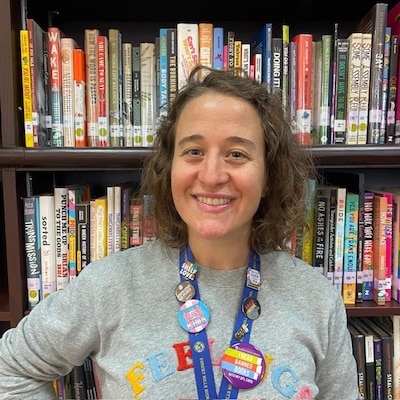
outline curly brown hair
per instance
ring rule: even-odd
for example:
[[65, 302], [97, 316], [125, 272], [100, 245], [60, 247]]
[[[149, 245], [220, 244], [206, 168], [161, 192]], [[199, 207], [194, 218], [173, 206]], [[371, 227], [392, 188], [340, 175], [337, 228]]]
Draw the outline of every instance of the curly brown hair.
[[174, 154], [176, 122], [186, 104], [192, 100], [210, 91], [240, 98], [252, 104], [258, 112], [264, 132], [266, 161], [267, 187], [266, 196], [261, 199], [258, 209], [253, 218], [253, 228], [250, 240], [250, 248], [260, 254], [279, 249], [290, 251], [290, 242], [298, 227], [306, 226], [307, 209], [306, 205], [309, 194], [309, 181], [315, 174], [310, 148], [300, 145], [297, 141], [279, 98], [275, 95], [269, 94], [265, 85], [243, 74], [239, 76], [232, 71], [215, 70], [204, 66], [197, 66], [192, 70], [187, 83], [179, 92], [168, 110], [167, 115], [160, 120], [152, 153], [144, 163], [140, 194], [151, 194], [153, 201], [152, 206], [157, 228], [158, 238], [171, 247], [181, 248], [188, 242], [187, 226], [178, 213], [174, 205], [171, 188], [171, 167]]

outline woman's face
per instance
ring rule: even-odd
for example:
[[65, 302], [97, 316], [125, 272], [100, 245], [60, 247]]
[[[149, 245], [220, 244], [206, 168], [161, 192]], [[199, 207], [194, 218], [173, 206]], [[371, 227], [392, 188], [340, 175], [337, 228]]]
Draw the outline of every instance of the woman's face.
[[171, 180], [173, 199], [178, 212], [187, 225], [190, 240], [200, 239], [225, 239], [229, 240], [248, 239], [252, 228], [252, 219], [266, 190], [265, 144], [260, 118], [255, 108], [243, 99], [214, 92], [208, 92], [193, 100], [186, 105], [177, 121], [174, 154], [172, 165]]

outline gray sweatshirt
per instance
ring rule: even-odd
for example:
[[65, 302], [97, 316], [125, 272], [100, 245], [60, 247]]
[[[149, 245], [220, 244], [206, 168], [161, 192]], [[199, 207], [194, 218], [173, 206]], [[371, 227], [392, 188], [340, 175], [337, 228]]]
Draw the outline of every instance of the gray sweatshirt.
[[[188, 334], [179, 324], [178, 315], [180, 304], [175, 296], [175, 289], [179, 281], [178, 250], [167, 248], [158, 241], [116, 253], [89, 265], [62, 291], [54, 293], [40, 303], [13, 329], [8, 330], [0, 340], [0, 399], [54, 399], [52, 382], [56, 377], [68, 374], [74, 366], [81, 365], [88, 356], [92, 357], [103, 399], [193, 399], [198, 398]], [[261, 256], [261, 287], [258, 293], [258, 300], [261, 308], [259, 317], [253, 321], [250, 342], [260, 350], [266, 359], [266, 372], [263, 380], [256, 387], [239, 391], [239, 398], [350, 400], [358, 400], [357, 374], [342, 296], [321, 274], [308, 265], [281, 252]], [[236, 317], [240, 304], [247, 266], [229, 271], [215, 270], [200, 266], [197, 275], [201, 299], [208, 308], [211, 317], [207, 328], [217, 392], [222, 381], [221, 357], [229, 346]]]

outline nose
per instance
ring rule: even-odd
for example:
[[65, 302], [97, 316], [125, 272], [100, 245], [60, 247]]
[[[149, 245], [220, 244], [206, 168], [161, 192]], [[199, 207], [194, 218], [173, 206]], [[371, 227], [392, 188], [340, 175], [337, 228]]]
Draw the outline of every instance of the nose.
[[222, 156], [216, 155], [207, 155], [201, 164], [198, 176], [199, 180], [204, 184], [210, 186], [214, 186], [226, 183], [229, 179], [229, 175], [227, 170], [227, 166]]

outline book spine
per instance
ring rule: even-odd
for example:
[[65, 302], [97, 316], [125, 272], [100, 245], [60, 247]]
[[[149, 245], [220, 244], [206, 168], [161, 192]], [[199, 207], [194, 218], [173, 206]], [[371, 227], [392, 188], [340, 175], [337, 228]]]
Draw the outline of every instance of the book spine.
[[241, 54], [241, 49], [242, 43], [241, 41], [236, 39], [234, 42], [234, 74], [235, 76], [239, 76], [242, 74], [241, 73], [240, 69], [242, 65]]
[[347, 192], [346, 197], [345, 235], [344, 240], [344, 263], [342, 296], [345, 304], [355, 304], [356, 300], [356, 284], [357, 262], [358, 251], [357, 247], [358, 237], [358, 224], [359, 202], [359, 196], [357, 193]]
[[373, 294], [373, 299], [377, 305], [385, 305], [386, 290], [386, 236], [385, 231], [387, 219], [387, 201], [386, 197], [374, 195], [373, 200], [374, 213], [373, 230], [374, 231], [373, 238], [373, 263], [374, 267], [373, 274], [374, 279]]
[[298, 34], [293, 39], [297, 44], [297, 75], [296, 108], [296, 125], [297, 129], [296, 136], [299, 143], [303, 145], [311, 145], [311, 132], [312, 110], [312, 41], [313, 39], [311, 34]]
[[297, 130], [296, 104], [297, 82], [297, 43], [292, 41], [289, 44], [289, 87], [288, 110], [288, 114], [291, 124], [293, 134], [296, 134]]
[[282, 103], [282, 81], [283, 59], [282, 61], [283, 56], [282, 51], [283, 53], [283, 41], [282, 37], [273, 37], [272, 40], [272, 79], [271, 77], [272, 93], [280, 98]]
[[220, 26], [214, 26], [213, 31], [213, 68], [216, 69], [223, 70], [223, 57], [224, 35], [224, 28]]
[[55, 232], [54, 205], [54, 195], [46, 195], [44, 194], [39, 196], [40, 222], [41, 257], [42, 285], [42, 289], [43, 299], [44, 299], [57, 290], [56, 283], [57, 280], [56, 275], [55, 261], [56, 255]]
[[332, 66], [332, 56], [333, 36], [329, 34], [324, 34], [322, 37], [322, 47], [321, 70], [321, 95], [319, 113], [318, 140], [317, 144], [325, 145], [330, 143], [330, 115], [331, 95], [330, 84], [331, 86]]
[[89, 221], [89, 227], [90, 225], [89, 234], [89, 241], [90, 245], [89, 250], [89, 258], [91, 262], [97, 260], [96, 247], [96, 204], [95, 199], [91, 199], [89, 202], [90, 206], [89, 207], [90, 212]]
[[114, 216], [114, 192], [115, 194], [114, 186], [107, 186], [106, 190], [107, 202], [107, 255], [114, 253], [114, 237], [115, 233]]
[[99, 109], [98, 120], [98, 147], [110, 147], [109, 118], [109, 82], [108, 75], [109, 77], [108, 50], [108, 38], [104, 35], [99, 35], [97, 39], [97, 53], [98, 57], [97, 62], [98, 100]]
[[160, 42], [160, 89], [159, 103], [160, 117], [167, 115], [168, 109], [169, 88], [168, 85], [169, 81], [168, 72], [168, 49], [167, 28], [160, 28], [159, 32]]
[[152, 42], [140, 42], [140, 56], [141, 62], [140, 73], [141, 95], [141, 111], [142, 133], [142, 146], [147, 147], [152, 146], [154, 143], [156, 124], [157, 120], [156, 115], [156, 109], [157, 101], [156, 97], [155, 54], [155, 44]]
[[364, 231], [363, 254], [363, 300], [372, 300], [373, 298], [372, 291], [373, 293], [373, 231], [374, 227], [373, 223], [374, 219], [373, 196], [373, 192], [364, 192]]
[[50, 71], [51, 102], [52, 118], [52, 147], [60, 147], [64, 145], [63, 134], [63, 106], [62, 83], [62, 69], [61, 46], [61, 32], [59, 28], [55, 27], [48, 27], [49, 47]]
[[75, 205], [76, 219], [76, 257], [77, 275], [89, 264], [90, 260], [90, 202], [83, 202]]
[[233, 70], [234, 66], [234, 50], [235, 32], [233, 31], [227, 31], [226, 34], [227, 55], [227, 65], [226, 69], [229, 70]]
[[116, 252], [121, 251], [121, 202], [122, 188], [120, 185], [116, 185], [115, 187], [114, 185], [114, 236], [113, 251]]
[[86, 104], [85, 96], [86, 88], [85, 63], [85, 52], [80, 48], [78, 48], [74, 50], [73, 56], [74, 64], [74, 88], [75, 100], [74, 117], [75, 139], [75, 147], [87, 147], [87, 137]]
[[141, 200], [136, 196], [132, 196], [130, 203], [130, 237], [129, 239], [130, 247], [142, 245], [143, 243], [143, 205]]
[[77, 192], [78, 189], [70, 188], [68, 191], [68, 235], [69, 263], [69, 271], [70, 281], [77, 277], [76, 254], [76, 206], [78, 197]]
[[241, 50], [242, 69], [247, 76], [250, 76], [250, 65], [251, 61], [250, 54], [250, 43], [242, 43]]
[[21, 30], [20, 33], [21, 62], [22, 78], [22, 91], [23, 95], [24, 117], [25, 141], [25, 147], [31, 148], [36, 146], [35, 145], [33, 128], [32, 105], [32, 97], [31, 74], [30, 64], [29, 41], [29, 35], [28, 30]]
[[396, 113], [398, 107], [397, 98], [398, 72], [398, 52], [399, 48], [398, 35], [392, 33], [391, 48], [390, 64], [389, 71], [389, 89], [387, 111], [387, 131], [386, 142], [389, 144], [395, 144]]
[[199, 53], [199, 60], [200, 64], [205, 66], [212, 67], [213, 65], [213, 23], [198, 23], [198, 31]]
[[121, 250], [127, 250], [130, 246], [129, 240], [130, 234], [130, 218], [129, 214], [130, 210], [130, 206], [131, 188], [129, 187], [123, 187], [121, 191]]
[[41, 296], [41, 278], [40, 233], [39, 228], [40, 220], [38, 198], [36, 197], [23, 197], [24, 221], [24, 233], [25, 251], [26, 273], [27, 278], [28, 302], [29, 310], [31, 310], [39, 303]]
[[64, 290], [69, 282], [69, 261], [68, 238], [68, 188], [60, 187], [56, 187], [54, 190], [55, 225], [56, 256], [57, 282], [57, 290]]
[[123, 118], [124, 140], [125, 147], [133, 147], [133, 101], [132, 88], [133, 90], [132, 81], [132, 44], [128, 42], [122, 43], [123, 49]]
[[99, 260], [107, 256], [107, 249], [108, 247], [107, 242], [107, 223], [108, 219], [107, 210], [107, 196], [102, 196], [95, 199], [95, 246], [96, 260]]
[[346, 144], [353, 145], [357, 144], [358, 139], [358, 135], [360, 92], [361, 61], [361, 51], [363, 34], [360, 32], [353, 32], [349, 38], [349, 67], [348, 71], [347, 100], [347, 121]]
[[307, 264], [312, 265], [313, 260], [314, 236], [314, 230], [315, 208], [314, 206], [315, 202], [316, 182], [313, 178], [309, 182], [309, 196], [307, 200], [307, 208], [308, 212], [307, 216], [306, 225], [303, 229], [301, 233], [302, 237], [302, 242], [301, 257]]
[[186, 83], [192, 69], [199, 64], [199, 29], [197, 23], [179, 23], [176, 25], [177, 31], [177, 87], [179, 91]]
[[327, 268], [327, 272], [326, 276], [329, 282], [333, 285], [334, 283], [335, 258], [335, 236], [337, 204], [337, 188], [332, 187], [330, 193], [329, 221], [329, 226], [328, 231], [329, 235], [328, 242], [328, 253]]
[[335, 105], [333, 131], [333, 138], [331, 142], [334, 144], [345, 144], [347, 109], [347, 76], [348, 62], [349, 42], [347, 38], [345, 39], [338, 39], [336, 51], [337, 51], [336, 64], [337, 63]]
[[52, 143], [52, 127], [51, 104], [51, 97], [50, 74], [50, 67], [49, 46], [48, 33], [46, 30], [42, 32], [43, 62], [43, 78], [44, 100], [44, 121], [46, 134], [45, 143], [44, 145], [47, 147], [51, 147]]
[[168, 28], [167, 33], [167, 38], [168, 60], [168, 66], [169, 85], [168, 83], [169, 91], [169, 107], [175, 98], [177, 93], [178, 87], [177, 63], [178, 58], [177, 47], [177, 28]]
[[37, 138], [37, 146], [42, 147], [48, 147], [46, 126], [45, 105], [44, 71], [43, 44], [43, 35], [45, 31], [39, 26], [37, 22], [30, 18], [27, 18], [27, 26], [29, 34], [31, 62], [30, 64], [31, 68], [32, 88], [32, 98], [34, 139]]
[[373, 33], [372, 41], [371, 60], [371, 68], [370, 89], [369, 104], [368, 137], [367, 141], [371, 144], [379, 144], [380, 129], [382, 114], [382, 86], [383, 76], [384, 52], [387, 14], [388, 4], [382, 3], [376, 3], [369, 12], [365, 23], [363, 25], [363, 32], [368, 32]]
[[359, 105], [358, 128], [358, 133], [357, 144], [367, 144], [368, 113], [369, 101], [370, 73], [371, 65], [372, 33], [363, 33], [362, 36], [361, 59], [360, 85], [359, 92]]
[[95, 29], [85, 29], [84, 38], [84, 48], [86, 59], [86, 100], [87, 132], [87, 143], [88, 147], [98, 147], [99, 143], [99, 138], [98, 133], [99, 127], [98, 123], [99, 113], [99, 103], [97, 61], [98, 61], [97, 46], [97, 39], [99, 35], [99, 30]]
[[290, 28], [288, 24], [283, 24], [282, 27], [282, 104], [286, 113], [288, 113], [289, 91], [289, 54], [290, 32]]
[[140, 69], [140, 46], [132, 46], [132, 63], [133, 85], [133, 89], [132, 93], [133, 99], [133, 129], [134, 143], [134, 147], [138, 147], [142, 146], [141, 118], [141, 100]]
[[340, 293], [342, 293], [343, 281], [344, 244], [345, 224], [346, 192], [346, 188], [342, 187], [337, 187], [337, 209], [336, 213], [335, 236], [335, 260], [334, 281], [334, 285]]
[[143, 214], [143, 243], [155, 240], [156, 236], [156, 229], [155, 220], [154, 216], [152, 212], [152, 195], [144, 195], [142, 201], [143, 206], [142, 210]]
[[382, 94], [381, 107], [382, 111], [381, 116], [381, 122], [379, 138], [379, 143], [383, 144], [387, 143], [387, 118], [388, 104], [387, 104], [389, 93], [389, 78], [390, 60], [391, 56], [390, 52], [391, 44], [391, 28], [387, 26], [386, 30], [384, 50], [384, 57], [382, 79]]
[[74, 80], [74, 72], [73, 53], [77, 45], [73, 38], [62, 37], [60, 42], [62, 75], [62, 94], [63, 116], [63, 145], [66, 147], [75, 147], [75, 134], [74, 115], [75, 103], [74, 105], [75, 98], [74, 87], [75, 89]]

